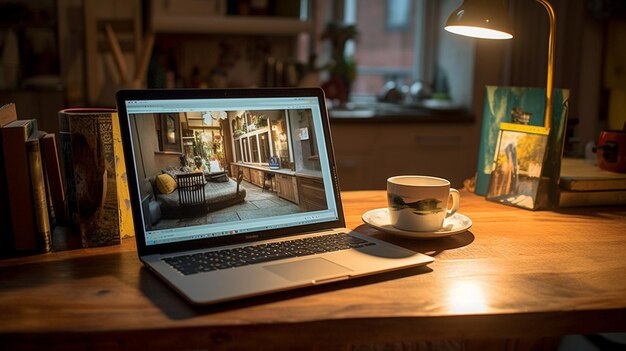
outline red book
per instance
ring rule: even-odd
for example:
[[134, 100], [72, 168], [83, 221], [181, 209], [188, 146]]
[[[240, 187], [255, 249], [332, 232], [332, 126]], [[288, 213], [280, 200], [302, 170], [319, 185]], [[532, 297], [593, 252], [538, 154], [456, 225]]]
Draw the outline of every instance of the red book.
[[[2, 146], [1, 135], [0, 133], [0, 254], [9, 253], [13, 252], [13, 239], [9, 209], [9, 204], [4, 163], [4, 154]], [[17, 120], [17, 116], [15, 104], [10, 103], [0, 107], [0, 128], [13, 121]]]
[[34, 217], [34, 206], [31, 185], [29, 166], [29, 162], [26, 145], [27, 140], [37, 132], [37, 124], [35, 119], [17, 120], [9, 123], [1, 128], [2, 143], [4, 158], [4, 166], [6, 174], [6, 186], [10, 206], [11, 228], [13, 235], [15, 251], [34, 251], [38, 250], [37, 239], [37, 229]]

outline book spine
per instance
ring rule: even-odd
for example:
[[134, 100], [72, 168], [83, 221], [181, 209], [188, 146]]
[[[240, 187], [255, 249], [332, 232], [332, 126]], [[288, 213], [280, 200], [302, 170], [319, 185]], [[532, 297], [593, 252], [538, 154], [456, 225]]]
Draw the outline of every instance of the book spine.
[[37, 245], [39, 250], [43, 252], [49, 252], [52, 248], [51, 234], [48, 210], [48, 204], [41, 155], [40, 144], [39, 139], [36, 138], [27, 140], [26, 145], [30, 174], [31, 187], [32, 191], [35, 219], [37, 231]]
[[67, 219], [67, 223], [72, 225], [76, 228], [77, 224], [78, 208], [76, 196], [74, 165], [72, 149], [72, 143], [71, 134], [69, 128], [69, 122], [70, 116], [62, 111], [59, 114], [59, 135], [61, 150], [59, 155], [61, 159], [64, 181], [65, 197], [63, 214], [62, 218]]
[[2, 128], [2, 140], [4, 152], [4, 165], [6, 172], [6, 179], [10, 213], [14, 244], [15, 251], [37, 251], [36, 228], [33, 218], [33, 200], [29, 174], [28, 156], [26, 150], [26, 142], [31, 135], [35, 133], [36, 129], [36, 120], [18, 120], [8, 124]]
[[565, 208], [566, 207], [606, 206], [611, 205], [622, 205], [626, 204], [626, 190], [593, 191], [571, 191], [561, 190], [559, 193], [559, 207]]
[[[13, 252], [14, 248], [13, 230], [12, 229], [10, 214], [10, 209], [4, 159], [4, 149], [2, 146], [2, 137], [0, 132], [0, 255], [9, 254]], [[0, 127], [17, 120], [17, 116], [15, 104], [11, 103], [0, 107]]]
[[560, 184], [561, 188], [568, 190], [575, 191], [594, 191], [617, 190], [622, 190], [626, 189], [626, 178], [622, 179], [603, 179], [593, 180], [595, 179], [587, 180], [563, 180], [563, 177]]
[[49, 191], [49, 195], [52, 209], [58, 221], [65, 221], [64, 213], [65, 214], [64, 206], [65, 196], [62, 179], [55, 135], [53, 134], [47, 134], [40, 139], [42, 159], [42, 161]]
[[[45, 189], [47, 204], [48, 215], [50, 226], [51, 233], [56, 225], [57, 220], [56, 219], [56, 214], [54, 208], [53, 203], [50, 186], [49, 178], [46, 170], [44, 165], [44, 177]], [[42, 161], [43, 163], [43, 158]]]

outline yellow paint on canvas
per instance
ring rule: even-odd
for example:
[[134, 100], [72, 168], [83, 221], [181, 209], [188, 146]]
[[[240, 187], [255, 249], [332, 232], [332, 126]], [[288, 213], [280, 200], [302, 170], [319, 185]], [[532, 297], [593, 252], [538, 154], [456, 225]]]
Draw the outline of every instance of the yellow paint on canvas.
[[114, 113], [112, 117], [113, 123], [113, 135], [115, 159], [116, 181], [117, 187], [120, 228], [120, 234], [121, 238], [133, 237], [134, 233], [132, 213], [129, 192], [128, 180], [126, 170], [122, 145], [121, 134], [119, 120], [117, 113]]
[[500, 125], [500, 129], [503, 130], [528, 133], [532, 134], [549, 135], [550, 129], [542, 126], [525, 125], [519, 124], [502, 122]]

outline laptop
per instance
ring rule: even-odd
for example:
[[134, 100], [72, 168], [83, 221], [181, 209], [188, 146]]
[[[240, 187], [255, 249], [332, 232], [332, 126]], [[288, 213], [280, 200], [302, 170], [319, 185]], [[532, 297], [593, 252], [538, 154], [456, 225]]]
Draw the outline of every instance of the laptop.
[[139, 259], [143, 264], [193, 304], [209, 304], [327, 283], [432, 263], [431, 257], [346, 229], [342, 207], [324, 93], [320, 88], [266, 88], [261, 89], [179, 90], [120, 90], [116, 95]]

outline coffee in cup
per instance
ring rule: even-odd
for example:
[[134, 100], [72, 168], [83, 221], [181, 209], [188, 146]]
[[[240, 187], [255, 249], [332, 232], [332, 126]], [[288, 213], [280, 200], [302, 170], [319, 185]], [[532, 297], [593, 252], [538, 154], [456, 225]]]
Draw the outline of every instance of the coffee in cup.
[[391, 225], [401, 230], [414, 231], [435, 231], [441, 229], [445, 218], [454, 214], [460, 206], [460, 196], [458, 191], [450, 187], [450, 182], [445, 179], [427, 176], [408, 175], [391, 177], [387, 181], [388, 208]]

